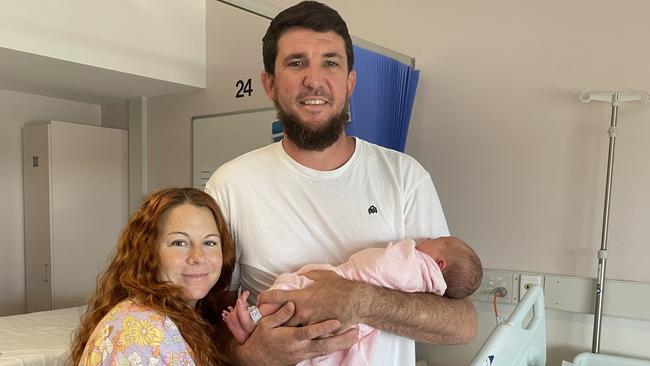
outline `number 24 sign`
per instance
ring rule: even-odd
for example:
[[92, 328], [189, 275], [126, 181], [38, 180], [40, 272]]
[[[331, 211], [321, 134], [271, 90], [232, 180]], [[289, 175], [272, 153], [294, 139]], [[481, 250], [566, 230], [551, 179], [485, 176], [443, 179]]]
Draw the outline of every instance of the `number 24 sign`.
[[252, 86], [252, 81], [250, 77], [247, 81], [239, 80], [236, 82], [236, 86], [237, 90], [235, 97], [238, 98], [244, 98], [246, 93], [249, 96], [251, 96], [253, 91]]

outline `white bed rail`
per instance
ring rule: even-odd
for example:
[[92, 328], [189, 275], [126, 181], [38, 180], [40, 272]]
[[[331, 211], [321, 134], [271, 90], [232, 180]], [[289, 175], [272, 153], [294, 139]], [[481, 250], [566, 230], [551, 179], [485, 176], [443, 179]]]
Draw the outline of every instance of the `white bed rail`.
[[[507, 321], [496, 326], [469, 366], [544, 366], [546, 362], [546, 339], [543, 289], [539, 286], [533, 285], [513, 311]], [[533, 314], [532, 319], [526, 323], [527, 317], [532, 308]]]

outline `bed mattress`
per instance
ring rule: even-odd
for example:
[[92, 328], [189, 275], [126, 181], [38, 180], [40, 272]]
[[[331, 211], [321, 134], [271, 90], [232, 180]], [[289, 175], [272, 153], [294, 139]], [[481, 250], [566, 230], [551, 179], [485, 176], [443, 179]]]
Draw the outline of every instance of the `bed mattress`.
[[70, 336], [74, 329], [78, 326], [80, 317], [84, 310], [83, 306], [63, 309], [10, 316], [0, 317], [0, 366], [16, 365], [25, 366], [62, 365], [69, 354]]

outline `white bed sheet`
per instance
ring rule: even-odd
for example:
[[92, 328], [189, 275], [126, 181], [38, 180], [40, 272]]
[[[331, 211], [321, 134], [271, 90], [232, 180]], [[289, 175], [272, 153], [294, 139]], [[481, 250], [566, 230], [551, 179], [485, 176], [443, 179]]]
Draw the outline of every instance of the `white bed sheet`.
[[79, 324], [79, 320], [85, 309], [83, 306], [56, 310], [9, 316], [0, 317], [0, 366], [47, 366], [62, 365], [69, 354], [70, 338], [73, 331]]

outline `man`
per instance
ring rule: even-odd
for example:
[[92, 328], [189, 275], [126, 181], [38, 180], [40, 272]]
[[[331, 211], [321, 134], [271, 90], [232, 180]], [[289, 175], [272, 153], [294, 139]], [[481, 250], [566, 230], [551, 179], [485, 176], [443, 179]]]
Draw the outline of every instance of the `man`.
[[[356, 251], [405, 238], [441, 237], [449, 235], [442, 209], [430, 176], [415, 160], [406, 155], [346, 136], [344, 128], [348, 119], [347, 104], [356, 80], [353, 64], [352, 43], [345, 23], [336, 11], [320, 3], [306, 1], [283, 11], [272, 21], [263, 40], [264, 71], [261, 76], [265, 92], [275, 104], [286, 135], [282, 141], [244, 155], [220, 167], [205, 188], [219, 202], [237, 244], [241, 285], [256, 295], [269, 287], [280, 273], [293, 271], [310, 261], [339, 264]], [[356, 340], [356, 330], [348, 328], [355, 323], [364, 323], [384, 331], [379, 341], [381, 353], [374, 355], [373, 365], [402, 365], [415, 363], [414, 340], [432, 343], [462, 343], [474, 338], [477, 324], [475, 310], [469, 300], [452, 300], [427, 293], [403, 293], [343, 279], [330, 272], [316, 271], [308, 275], [316, 282], [306, 289], [291, 291], [270, 291], [259, 295], [258, 302], [286, 303], [277, 313], [262, 319], [248, 340], [234, 351], [239, 364], [263, 365], [290, 364], [350, 347]]]

